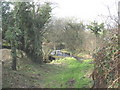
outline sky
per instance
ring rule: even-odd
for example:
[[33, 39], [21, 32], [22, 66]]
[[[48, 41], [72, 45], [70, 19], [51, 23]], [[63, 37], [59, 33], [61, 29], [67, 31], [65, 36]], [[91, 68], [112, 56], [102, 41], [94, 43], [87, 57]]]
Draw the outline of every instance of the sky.
[[[95, 21], [93, 20], [100, 22], [98, 21], [102, 22], [104, 21], [106, 17], [110, 15], [111, 12], [112, 17], [113, 15], [117, 16], [118, 4], [118, 3], [120, 0], [35, 0], [33, 1], [38, 1], [43, 2], [41, 1], [45, 2], [48, 1], [53, 3], [52, 7], [53, 6], [54, 7], [52, 11], [52, 15], [53, 17], [62, 18], [75, 18], [79, 20], [80, 21], [88, 22], [91, 21]], [[108, 9], [109, 7], [109, 11]], [[110, 13], [109, 12], [110, 9]]]
[[108, 16], [109, 14], [109, 12], [108, 7], [109, 7], [111, 14], [112, 15], [116, 15], [117, 17], [117, 5], [119, 4], [117, 4], [119, 0], [43, 0], [45, 1], [49, 1], [54, 3], [53, 7], [54, 6], [55, 7], [52, 12], [53, 16], [60, 18], [68, 17], [71, 18], [77, 18], [83, 21], [90, 21], [97, 20], [97, 21], [101, 20], [101, 16]]

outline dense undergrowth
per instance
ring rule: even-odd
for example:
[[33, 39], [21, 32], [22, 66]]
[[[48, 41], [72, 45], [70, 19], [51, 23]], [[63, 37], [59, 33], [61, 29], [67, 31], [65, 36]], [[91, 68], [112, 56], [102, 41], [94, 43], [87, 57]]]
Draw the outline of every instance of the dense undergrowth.
[[95, 85], [94, 83], [94, 88], [119, 88], [120, 86], [120, 48], [118, 43], [119, 41], [118, 36], [118, 32], [117, 30], [115, 31], [112, 33], [112, 31], [110, 36], [109, 36], [110, 38], [104, 46], [99, 49], [98, 50], [95, 54], [94, 60], [95, 66], [93, 74]]

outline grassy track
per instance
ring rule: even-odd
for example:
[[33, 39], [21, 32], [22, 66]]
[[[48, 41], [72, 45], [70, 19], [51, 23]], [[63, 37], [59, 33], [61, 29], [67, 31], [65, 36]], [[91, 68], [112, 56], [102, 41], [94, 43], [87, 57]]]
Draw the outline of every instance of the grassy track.
[[75, 60], [77, 59], [71, 58], [66, 58], [59, 60], [54, 61], [48, 64], [38, 65], [37, 65], [34, 63], [25, 58], [18, 60], [18, 71], [12, 71], [10, 67], [10, 63], [7, 62], [3, 67], [3, 87], [11, 88], [35, 88], [71, 88], [87, 88], [92, 86], [92, 79], [90, 78], [89, 77], [91, 73], [94, 65], [89, 63], [93, 60], [85, 60], [82, 62]]
[[[87, 87], [91, 87], [92, 83], [92, 81], [89, 77], [89, 75], [90, 75], [93, 68], [93, 65], [92, 64], [88, 64], [92, 61], [90, 60], [86, 60], [81, 63], [75, 59], [73, 58], [64, 58], [66, 59], [59, 60], [52, 62], [53, 64], [56, 63], [61, 65], [65, 68], [63, 70], [49, 79], [47, 80], [50, 80], [46, 86], [57, 88], [57, 87], [68, 88], [78, 88]], [[52, 84], [49, 84], [50, 81]]]

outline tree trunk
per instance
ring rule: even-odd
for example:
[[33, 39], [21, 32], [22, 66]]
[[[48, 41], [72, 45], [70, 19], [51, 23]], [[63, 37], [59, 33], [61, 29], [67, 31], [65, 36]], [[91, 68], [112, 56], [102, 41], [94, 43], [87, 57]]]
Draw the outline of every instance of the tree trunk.
[[17, 70], [16, 65], [17, 56], [16, 51], [15, 41], [13, 41], [11, 42], [12, 46], [11, 50], [12, 54], [12, 68], [13, 70]]

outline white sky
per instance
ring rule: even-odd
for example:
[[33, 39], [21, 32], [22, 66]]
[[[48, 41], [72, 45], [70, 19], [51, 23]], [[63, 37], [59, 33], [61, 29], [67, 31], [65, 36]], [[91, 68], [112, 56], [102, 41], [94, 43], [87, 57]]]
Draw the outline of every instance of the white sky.
[[108, 16], [109, 14], [108, 8], [106, 7], [109, 7], [111, 14], [112, 15], [113, 15], [117, 16], [118, 2], [119, 1], [120, 1], [120, 0], [34, 0], [35, 1], [49, 1], [54, 3], [53, 7], [56, 7], [53, 10], [52, 15], [53, 13], [53, 16], [60, 18], [69, 17], [69, 18], [73, 17], [71, 18], [76, 18], [82, 21], [92, 21], [96, 20], [98, 21], [102, 21], [103, 18], [99, 16], [102, 16], [100, 15]]
[[72, 17], [79, 19], [83, 21], [92, 21], [94, 20], [101, 21], [101, 17], [99, 16], [103, 15], [108, 16], [109, 14], [108, 8], [106, 7], [109, 7], [112, 15], [118, 16], [117, 15], [118, 1], [120, 1], [120, 0], [33, 0], [36, 1], [49, 1], [54, 3], [56, 5], [52, 5], [56, 8], [54, 8], [52, 13], [53, 15], [54, 16], [60, 18], [69, 17], [70, 19], [70, 17], [74, 18]]
[[77, 18], [84, 21], [89, 21], [98, 20], [99, 22], [100, 18], [97, 16], [100, 15], [105, 15], [105, 16], [109, 15], [109, 13], [107, 7], [107, 5], [110, 9], [112, 15], [116, 15], [117, 17], [117, 5], [119, 4], [117, 4], [119, 0], [43, 0], [46, 1], [52, 1], [53, 3], [57, 3], [55, 4], [56, 8], [54, 8], [52, 14], [53, 12], [53, 16], [60, 18], [58, 17], [72, 17]]

